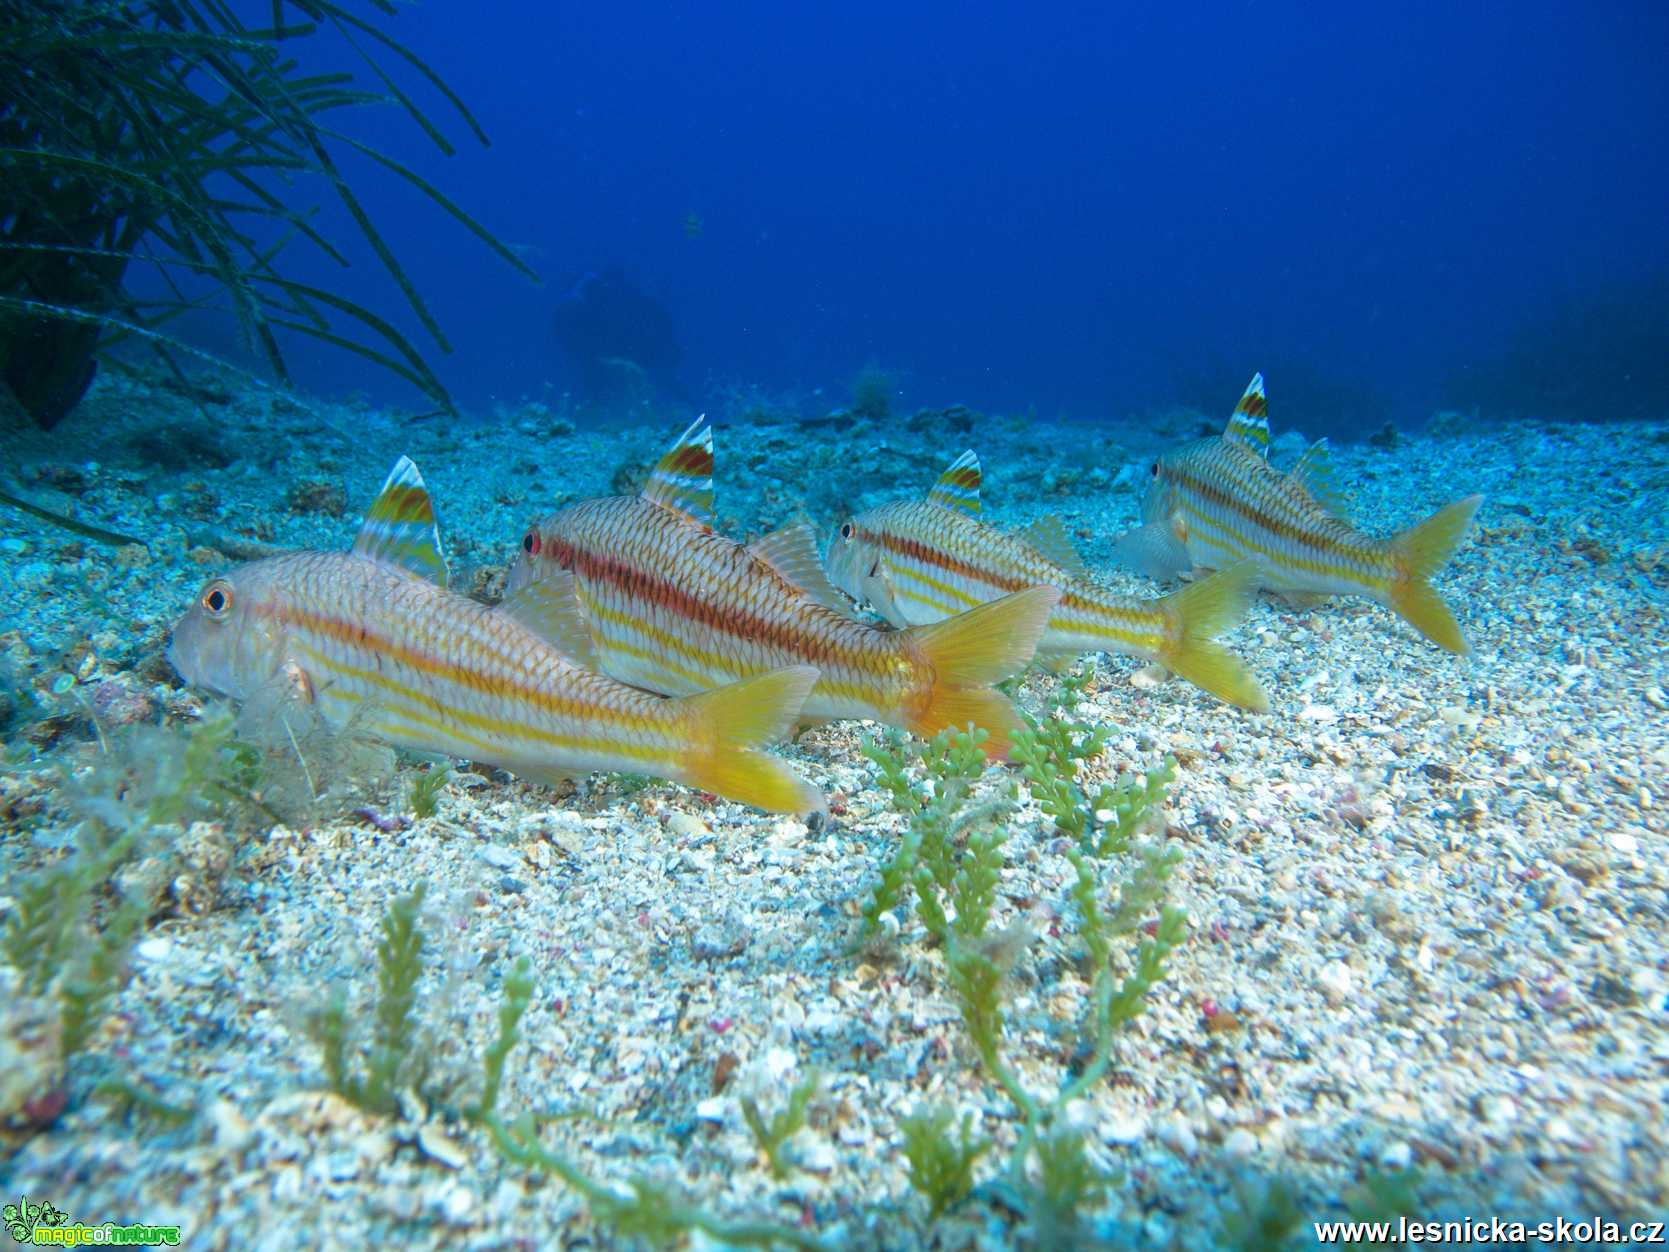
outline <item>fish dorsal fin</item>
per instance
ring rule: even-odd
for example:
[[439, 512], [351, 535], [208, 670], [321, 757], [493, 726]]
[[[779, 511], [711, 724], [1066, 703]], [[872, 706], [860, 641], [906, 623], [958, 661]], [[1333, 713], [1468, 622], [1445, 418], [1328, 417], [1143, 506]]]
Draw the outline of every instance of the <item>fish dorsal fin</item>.
[[748, 544], [748, 552], [767, 564], [782, 578], [806, 594], [817, 603], [847, 616], [851, 616], [851, 602], [831, 584], [819, 556], [813, 527], [808, 520], [797, 519]]
[[703, 414], [692, 423], [654, 467], [642, 492], [643, 498], [672, 510], [683, 513], [705, 526], [712, 527], [714, 519], [714, 498], [713, 477], [714, 457], [712, 432]]
[[1267, 404], [1263, 376], [1259, 372], [1254, 377], [1237, 405], [1226, 426], [1223, 437], [1231, 443], [1239, 443], [1267, 459], [1270, 434], [1267, 416]]
[[598, 664], [588, 622], [578, 595], [576, 579], [571, 571], [552, 570], [508, 595], [499, 605], [497, 611], [531, 632], [580, 667], [596, 671]]
[[1291, 478], [1307, 492], [1326, 511], [1341, 520], [1348, 520], [1348, 496], [1338, 481], [1336, 469], [1333, 463], [1328, 439], [1320, 438], [1306, 450], [1291, 471]]
[[939, 478], [927, 497], [929, 502], [977, 517], [981, 512], [980, 495], [982, 472], [978, 457], [972, 450], [968, 450], [955, 460]]
[[366, 515], [352, 549], [355, 555], [403, 569], [445, 587], [448, 570], [441, 547], [434, 506], [418, 469], [408, 457], [400, 457]]
[[1051, 514], [1040, 517], [1020, 532], [1018, 537], [1044, 557], [1060, 566], [1075, 577], [1086, 576], [1088, 571], [1059, 517]]

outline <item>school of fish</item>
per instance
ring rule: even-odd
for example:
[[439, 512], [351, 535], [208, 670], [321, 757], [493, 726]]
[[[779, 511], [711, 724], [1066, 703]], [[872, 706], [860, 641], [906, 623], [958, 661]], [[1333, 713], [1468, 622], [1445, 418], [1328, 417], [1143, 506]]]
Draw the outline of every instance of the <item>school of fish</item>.
[[820, 672], [800, 714], [810, 723], [841, 718], [872, 718], [928, 736], [974, 723], [991, 733], [985, 747], [995, 760], [1006, 757], [1009, 733], [1021, 723], [1012, 703], [992, 686], [1021, 672], [1032, 658], [1060, 595], [1052, 586], [1030, 586], [941, 623], [894, 631], [858, 619], [824, 574], [810, 525], [796, 522], [746, 546], [718, 534], [712, 528], [712, 431], [699, 419], [660, 461], [641, 496], [600, 499], [571, 505], [532, 526], [508, 581], [513, 590], [540, 581], [561, 589], [587, 624], [602, 671], [626, 683], [674, 696], [783, 666], [811, 665]]
[[1195, 576], [1183, 589], [1150, 600], [1119, 594], [1094, 579], [1055, 518], [1009, 534], [981, 520], [981, 468], [971, 450], [955, 460], [923, 499], [895, 501], [842, 521], [821, 558], [811, 524], [801, 519], [746, 545], [715, 530], [712, 429], [698, 418], [660, 459], [641, 494], [580, 501], [538, 520], [524, 533], [502, 603], [491, 607], [450, 590], [432, 501], [414, 464], [401, 457], [369, 511], [350, 552], [299, 552], [253, 561], [208, 581], [174, 629], [168, 656], [185, 681], [241, 702], [269, 692], [303, 703], [333, 730], [351, 726], [396, 745], [495, 765], [543, 783], [594, 770], [635, 772], [672, 780], [769, 811], [810, 813], [825, 807], [821, 792], [764, 749], [797, 727], [839, 719], [872, 719], [927, 736], [973, 724], [987, 730], [987, 755], [1004, 761], [1021, 714], [997, 686], [1031, 664], [1102, 652], [1145, 659], [1235, 706], [1262, 713], [1270, 706], [1261, 686], [1215, 637], [1237, 624], [1260, 588], [1301, 601], [1344, 593], [1385, 603], [1441, 648], [1468, 651], [1458, 624], [1429, 581], [1463, 539], [1482, 497], [1468, 496], [1392, 539], [1369, 538], [1348, 523], [1322, 440], [1285, 474], [1269, 465], [1266, 398], [1259, 374], [1219, 435], [1165, 453], [1153, 463], [1140, 524], [1114, 544], [1125, 563], [1157, 577]]

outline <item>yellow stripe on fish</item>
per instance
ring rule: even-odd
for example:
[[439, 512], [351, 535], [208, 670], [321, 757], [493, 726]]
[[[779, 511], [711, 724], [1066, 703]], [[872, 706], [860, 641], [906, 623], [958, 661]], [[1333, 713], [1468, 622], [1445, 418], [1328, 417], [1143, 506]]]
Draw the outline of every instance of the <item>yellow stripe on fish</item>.
[[809, 524], [794, 523], [745, 546], [711, 530], [712, 432], [699, 421], [678, 440], [656, 468], [642, 496], [605, 498], [573, 504], [532, 526], [510, 576], [512, 589], [567, 575], [573, 579], [575, 614], [585, 621], [601, 669], [624, 682], [672, 695], [689, 693], [734, 677], [791, 664], [813, 664], [820, 674], [801, 712], [805, 719], [872, 718], [928, 735], [974, 723], [991, 732], [986, 751], [996, 759], [1006, 758], [1009, 734], [1021, 724], [1012, 703], [992, 686], [1026, 667], [1060, 593], [1048, 587], [1018, 587], [1002, 599], [932, 626], [894, 632], [857, 620], [823, 573]]
[[1432, 641], [1453, 653], [1471, 650], [1449, 609], [1428, 581], [1446, 563], [1465, 536], [1483, 496], [1474, 495], [1452, 503], [1422, 523], [1388, 540], [1362, 535], [1344, 516], [1343, 498], [1333, 478], [1325, 439], [1312, 446], [1289, 474], [1275, 470], [1268, 462], [1267, 403], [1261, 374], [1254, 377], [1221, 436], [1199, 440], [1159, 456], [1143, 502], [1143, 524], [1119, 538], [1118, 549], [1129, 565], [1157, 577], [1170, 577], [1194, 569], [1219, 568], [1249, 560], [1256, 566], [1258, 586], [1293, 596], [1361, 594], [1391, 608]]
[[981, 469], [977, 457], [969, 450], [947, 469], [925, 500], [892, 502], [843, 522], [830, 542], [827, 569], [831, 581], [854, 599], [867, 602], [889, 621], [900, 628], [932, 622], [1028, 586], [1050, 585], [1062, 592], [1037, 648], [1040, 656], [1073, 656], [1089, 652], [1118, 653], [1158, 662], [1209, 692], [1239, 706], [1260, 711], [1268, 707], [1264, 693], [1239, 660], [1212, 639], [1241, 618], [1256, 584], [1253, 569], [1230, 570], [1169, 597], [1149, 601], [1123, 596], [1092, 581], [1058, 521], [1048, 517], [1022, 533], [1006, 533], [980, 520]]
[[283, 681], [335, 731], [356, 723], [394, 744], [494, 763], [539, 781], [593, 768], [654, 774], [779, 812], [821, 808], [820, 793], [757, 747], [787, 733], [818, 675], [810, 666], [783, 667], [688, 699], [666, 699], [586, 669], [589, 643], [558, 582], [525, 589], [494, 610], [430, 581], [445, 576], [431, 507], [416, 467], [401, 458], [350, 553], [299, 552], [252, 562], [208, 583], [172, 635], [169, 656], [186, 680], [243, 701], [274, 681]]

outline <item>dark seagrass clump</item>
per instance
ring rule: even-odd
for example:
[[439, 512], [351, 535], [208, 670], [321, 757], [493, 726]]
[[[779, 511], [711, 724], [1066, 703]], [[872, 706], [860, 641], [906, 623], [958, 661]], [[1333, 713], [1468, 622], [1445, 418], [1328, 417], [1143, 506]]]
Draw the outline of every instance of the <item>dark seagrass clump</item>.
[[[337, 126], [344, 111], [372, 103], [402, 107], [443, 154], [454, 150], [437, 126], [369, 51], [373, 45], [402, 63], [448, 103], [478, 140], [487, 142], [476, 120], [437, 75], [378, 25], [329, 0], [275, 0], [268, 28], [249, 27], [226, 5], [157, 0], [116, 3], [75, 0], [0, 0], [0, 406], [48, 429], [68, 415], [86, 390], [105, 349], [127, 340], [158, 349], [178, 375], [174, 354], [204, 355], [164, 332], [169, 320], [217, 295], [230, 307], [250, 347], [280, 381], [288, 378], [278, 333], [291, 331], [356, 353], [401, 376], [446, 410], [447, 393], [415, 347], [385, 318], [328, 290], [296, 282], [277, 265], [283, 248], [299, 239], [345, 267], [349, 257], [313, 225], [311, 211], [288, 200], [292, 187], [312, 181], [338, 198], [423, 327], [443, 351], [449, 348], [437, 321], [343, 175], [336, 156], [346, 150], [365, 156], [413, 186], [516, 268], [533, 275], [515, 255], [423, 177]], [[346, 73], [309, 74], [296, 57], [325, 31], [357, 50], [379, 85], [368, 91]], [[138, 294], [125, 280], [136, 265], [161, 275], [156, 294]], [[374, 0], [381, 17], [393, 16], [393, 5]]]

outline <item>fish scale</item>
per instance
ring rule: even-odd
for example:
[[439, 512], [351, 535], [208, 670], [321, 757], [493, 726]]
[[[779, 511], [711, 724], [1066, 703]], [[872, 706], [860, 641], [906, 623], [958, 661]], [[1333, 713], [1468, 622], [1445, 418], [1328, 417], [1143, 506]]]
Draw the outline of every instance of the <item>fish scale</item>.
[[744, 547], [713, 532], [693, 527], [678, 515], [638, 499], [617, 496], [572, 507], [543, 526], [545, 559], [576, 573], [580, 603], [593, 628], [593, 642], [607, 671], [622, 681], [671, 694], [684, 694], [793, 660], [818, 666], [820, 675], [812, 712], [822, 716], [867, 717], [878, 707], [899, 704], [922, 679], [920, 664], [892, 638], [812, 601]]
[[1215, 438], [1184, 447], [1166, 458], [1164, 472], [1177, 488], [1176, 512], [1184, 521], [1190, 549], [1198, 551], [1198, 564], [1216, 569], [1254, 556], [1284, 573], [1282, 589], [1328, 593], [1352, 588], [1376, 591], [1387, 585], [1395, 573], [1394, 558], [1385, 544], [1372, 542], [1341, 520], [1319, 511], [1303, 487], [1284, 475], [1270, 475], [1260, 457], [1243, 447]]
[[373, 507], [351, 553], [298, 552], [252, 562], [208, 583], [173, 633], [168, 655], [187, 680], [243, 701], [276, 682], [338, 732], [350, 724], [397, 745], [489, 762], [542, 782], [593, 769], [628, 771], [675, 779], [770, 809], [804, 812], [822, 807], [819, 793], [757, 747], [787, 731], [817, 676], [813, 667], [783, 667], [684, 700], [666, 699], [587, 669], [576, 661], [575, 625], [563, 600], [543, 587], [529, 587], [494, 609], [447, 590], [432, 509], [415, 467], [402, 458]]
[[900, 502], [875, 509], [855, 519], [852, 541], [879, 549], [891, 577], [893, 598], [900, 605], [900, 625], [933, 621], [1025, 586], [1054, 585], [1063, 591], [1038, 648], [1039, 655], [1105, 650], [1155, 658], [1175, 623], [1160, 602], [1121, 596], [1075, 576], [1019, 538], [924, 502]]
[[307, 553], [278, 558], [249, 577], [243, 593], [265, 632], [284, 639], [289, 652], [307, 674], [314, 700], [330, 709], [339, 725], [357, 705], [370, 705], [368, 728], [396, 742], [416, 742], [457, 755], [533, 764], [554, 750], [584, 757], [591, 768], [666, 773], [685, 748], [679, 718], [667, 701], [575, 667], [512, 619], [460, 596], [437, 597], [426, 583], [343, 554]]
[[1059, 523], [1048, 518], [1025, 534], [1007, 533], [980, 520], [980, 463], [970, 450], [948, 468], [925, 500], [891, 502], [852, 518], [838, 529], [829, 547], [828, 572], [834, 583], [899, 626], [934, 622], [1025, 586], [1052, 585], [1062, 592], [1037, 648], [1042, 658], [1108, 652], [1159, 662], [1223, 699], [1251, 709], [1267, 708], [1267, 698], [1237, 659], [1209, 639], [1243, 615], [1251, 590], [1251, 571], [1229, 572], [1168, 598], [1144, 599], [1121, 595], [1089, 578]]
[[579, 501], [536, 523], [528, 532], [509, 584], [514, 588], [567, 575], [573, 579], [576, 614], [585, 620], [602, 670], [618, 679], [668, 694], [690, 693], [729, 679], [788, 664], [813, 664], [820, 674], [801, 712], [806, 721], [870, 717], [928, 735], [974, 723], [988, 730], [987, 753], [1005, 757], [1009, 733], [1021, 723], [1010, 701], [990, 687], [1026, 667], [1059, 593], [1048, 587], [1030, 587], [945, 622], [915, 630], [890, 631], [856, 619], [823, 573], [809, 525], [797, 522], [746, 546], [718, 534], [712, 529], [711, 432], [698, 418], [662, 459], [641, 496]]

